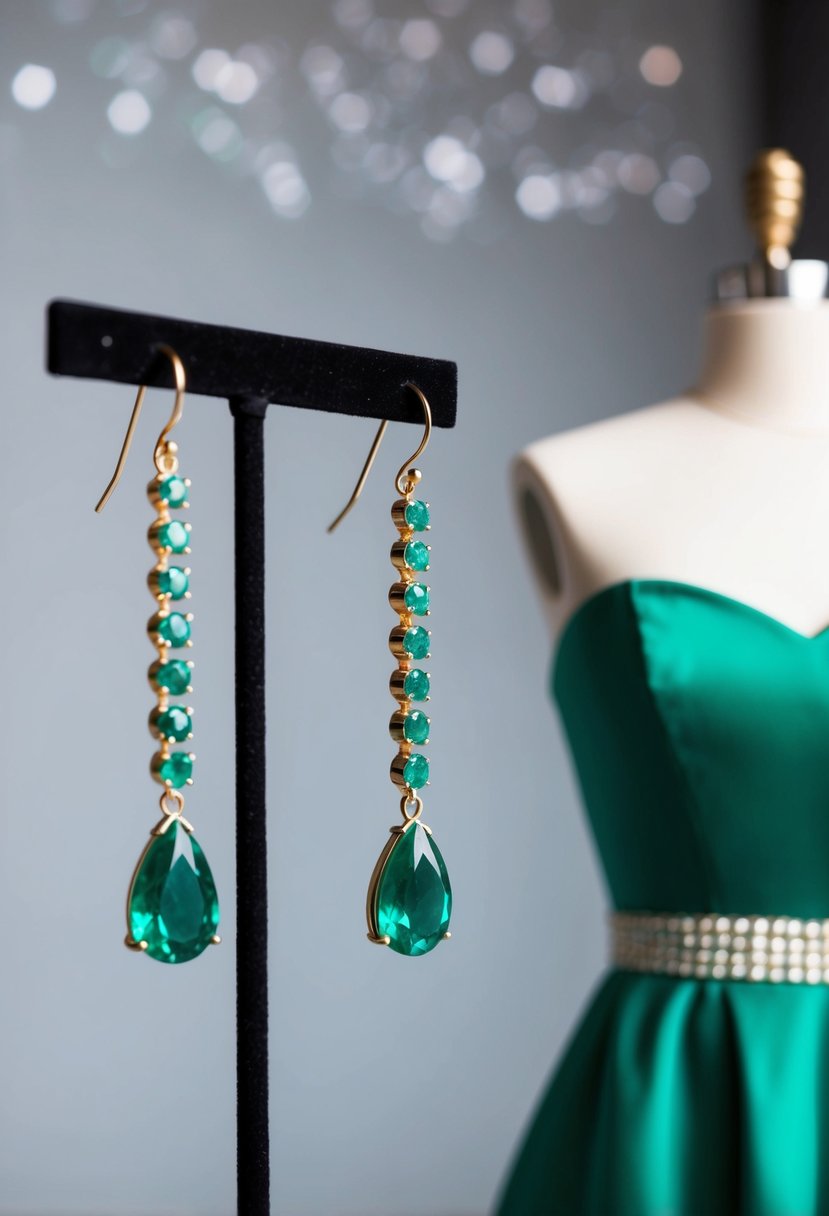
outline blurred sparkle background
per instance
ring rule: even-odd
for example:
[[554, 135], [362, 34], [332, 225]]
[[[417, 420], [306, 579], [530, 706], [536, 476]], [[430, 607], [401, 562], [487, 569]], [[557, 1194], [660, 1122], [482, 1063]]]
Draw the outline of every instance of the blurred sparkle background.
[[5, 565], [0, 903], [5, 930], [0, 1022], [0, 1211], [6, 1216], [226, 1216], [234, 1210], [232, 559], [229, 416], [220, 403], [191, 399], [178, 437], [192, 492], [198, 778], [187, 804], [224, 895], [224, 946], [188, 968], [157, 968], [121, 947], [123, 890], [156, 811], [148, 763], [146, 484], [156, 426], [168, 402], [151, 401], [119, 492], [99, 519], [91, 509], [112, 468], [130, 406], [129, 389], [49, 380], [42, 371], [43, 306], [53, 295], [455, 359], [461, 368], [458, 430], [436, 433], [424, 462], [424, 494], [433, 503], [433, 780], [426, 807], [455, 884], [454, 942], [411, 963], [366, 946], [361, 913], [365, 884], [397, 807], [388, 779], [387, 646], [391, 479], [411, 438], [395, 427], [359, 508], [333, 539], [324, 528], [346, 497], [372, 436], [364, 423], [273, 408], [268, 420], [273, 1212], [281, 1216], [483, 1216], [536, 1095], [603, 961], [602, 891], [546, 686], [549, 648], [510, 515], [506, 476], [510, 455], [533, 438], [670, 395], [692, 378], [710, 272], [748, 252], [739, 214], [739, 175], [756, 144], [751, 5], [589, 0], [335, 0], [334, 4], [201, 0], [34, 0], [4, 5], [0, 17], [0, 132]]

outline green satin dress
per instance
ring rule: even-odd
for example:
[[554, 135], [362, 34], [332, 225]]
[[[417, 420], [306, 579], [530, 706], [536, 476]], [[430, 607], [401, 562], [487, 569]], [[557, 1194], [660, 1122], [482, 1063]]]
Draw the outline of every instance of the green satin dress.
[[[811, 638], [737, 599], [690, 584], [662, 579], [635, 579], [608, 586], [581, 604], [566, 627], [557, 649], [552, 682], [614, 906], [620, 910], [829, 918], [829, 627]], [[600, 983], [531, 1123], [500, 1199], [499, 1216], [817, 1216], [829, 1213], [829, 985], [683, 978], [611, 969]]]

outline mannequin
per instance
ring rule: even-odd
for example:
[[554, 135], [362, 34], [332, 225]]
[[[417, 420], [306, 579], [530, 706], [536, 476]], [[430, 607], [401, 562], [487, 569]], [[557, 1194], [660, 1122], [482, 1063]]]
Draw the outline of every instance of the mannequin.
[[[556, 649], [550, 681], [607, 887], [610, 948], [607, 967], [528, 1124], [499, 1201], [498, 1216], [734, 1216], [824, 1216], [829, 1210], [829, 818], [829, 303], [829, 264], [789, 260], [803, 195], [802, 170], [786, 152], [762, 152], [749, 175], [747, 199], [762, 253], [758, 262], [719, 276], [719, 301], [706, 315], [703, 363], [695, 387], [678, 398], [537, 442], [515, 460], [515, 502]], [[551, 893], [551, 924], [567, 933], [567, 913], [557, 917]]]
[[706, 315], [703, 365], [696, 387], [681, 397], [533, 443], [514, 462], [513, 485], [519, 518], [553, 637], [558, 634], [579, 605], [606, 585], [637, 576], [695, 583], [741, 601], [810, 636], [829, 624], [829, 586], [825, 575], [829, 534], [829, 301], [799, 302], [788, 298], [718, 303]]

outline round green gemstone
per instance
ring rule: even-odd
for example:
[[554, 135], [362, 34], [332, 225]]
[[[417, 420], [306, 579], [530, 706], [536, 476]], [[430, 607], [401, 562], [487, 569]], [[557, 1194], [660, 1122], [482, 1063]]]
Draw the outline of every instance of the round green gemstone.
[[398, 839], [388, 856], [375, 894], [374, 917], [379, 936], [387, 938], [390, 949], [406, 956], [420, 956], [432, 950], [448, 933], [452, 906], [451, 886], [444, 860], [433, 838], [418, 821], [410, 825]]
[[167, 595], [173, 600], [179, 600], [183, 598], [189, 589], [189, 576], [183, 568], [171, 565], [168, 569], [155, 572], [154, 579], [159, 593]]
[[428, 698], [430, 690], [430, 678], [428, 674], [420, 669], [416, 668], [407, 673], [404, 680], [404, 692], [407, 698], [412, 701], [424, 701]]
[[192, 732], [192, 720], [189, 713], [184, 709], [178, 706], [171, 706], [165, 710], [154, 712], [152, 716], [153, 725], [161, 737], [173, 741], [180, 742], [188, 738]]
[[405, 546], [404, 553], [404, 561], [407, 567], [415, 571], [425, 571], [429, 569], [430, 560], [430, 554], [428, 546], [420, 541], [411, 541]]
[[163, 783], [177, 789], [182, 787], [191, 780], [193, 768], [193, 757], [187, 752], [174, 752], [163, 758], [159, 752], [153, 761], [153, 770]]
[[189, 690], [191, 681], [191, 669], [189, 664], [182, 660], [155, 663], [150, 671], [150, 677], [156, 688], [174, 695], [181, 695]]
[[418, 659], [427, 657], [429, 653], [430, 635], [426, 629], [420, 626], [414, 626], [406, 630], [403, 640], [403, 649], [413, 657]]
[[179, 507], [187, 501], [188, 495], [188, 488], [184, 480], [180, 476], [173, 475], [163, 478], [158, 487], [158, 497], [171, 507]]
[[418, 709], [406, 715], [403, 725], [404, 738], [409, 742], [420, 745], [428, 743], [430, 728], [430, 721], [426, 714]]
[[403, 771], [403, 778], [407, 786], [412, 789], [419, 789], [426, 785], [429, 779], [429, 761], [425, 756], [418, 754], [413, 754], [408, 758]]
[[429, 587], [421, 583], [412, 583], [407, 586], [404, 595], [404, 602], [409, 611], [418, 616], [424, 616], [429, 611], [430, 599]]
[[128, 903], [128, 926], [132, 941], [145, 944], [144, 952], [157, 961], [173, 964], [189, 961], [201, 954], [215, 937], [219, 922], [219, 904], [214, 880], [209, 865], [195, 837], [187, 833], [179, 822], [174, 822], [163, 835], [152, 837], [142, 858], [132, 883]]
[[182, 553], [186, 551], [189, 541], [189, 530], [184, 524], [177, 520], [173, 520], [157, 527], [154, 531], [155, 542], [163, 550], [168, 550], [174, 553]]
[[191, 630], [190, 624], [185, 615], [176, 611], [171, 613], [154, 617], [151, 622], [152, 631], [173, 648], [182, 648], [190, 638]]
[[415, 500], [408, 503], [405, 509], [404, 514], [405, 520], [409, 527], [416, 531], [422, 531], [427, 529], [430, 525], [430, 513], [428, 504], [420, 500]]

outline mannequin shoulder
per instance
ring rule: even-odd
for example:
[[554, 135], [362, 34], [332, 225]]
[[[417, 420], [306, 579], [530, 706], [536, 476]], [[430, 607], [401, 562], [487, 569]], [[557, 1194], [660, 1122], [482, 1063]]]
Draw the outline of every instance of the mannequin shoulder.
[[699, 425], [703, 411], [688, 398], [676, 398], [577, 428], [536, 441], [517, 456], [514, 463], [516, 478], [525, 469], [547, 485], [549, 490], [565, 502], [573, 495], [580, 497], [598, 486], [621, 489], [656, 471], [678, 463], [682, 458], [685, 444], [692, 443], [697, 432], [702, 443], [706, 441], [706, 428]]
[[[647, 564], [646, 537], [654, 531], [654, 504], [671, 498], [679, 470], [704, 463], [700, 446], [710, 442], [699, 404], [679, 397], [534, 442], [513, 460], [512, 487], [518, 521], [554, 632], [578, 601], [598, 587], [623, 575], [628, 565]], [[694, 460], [693, 451], [699, 445], [701, 460]]]

